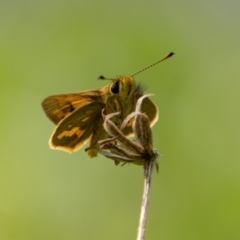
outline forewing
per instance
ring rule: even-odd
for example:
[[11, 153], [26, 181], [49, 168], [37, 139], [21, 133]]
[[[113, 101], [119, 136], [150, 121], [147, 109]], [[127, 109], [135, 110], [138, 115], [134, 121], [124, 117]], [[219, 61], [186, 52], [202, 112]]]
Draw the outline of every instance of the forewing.
[[87, 91], [79, 93], [63, 94], [50, 96], [43, 100], [42, 105], [43, 108], [46, 114], [53, 123], [58, 124], [60, 121], [68, 116], [77, 109], [85, 106], [94, 101], [102, 102], [102, 92], [98, 90], [89, 90], [91, 91]]
[[78, 108], [65, 118], [61, 120], [58, 124], [51, 137], [49, 141], [50, 147], [53, 148], [64, 150], [68, 152], [73, 152], [82, 147], [84, 143], [88, 140], [97, 128], [99, 123], [99, 118], [102, 119], [101, 112], [105, 105], [101, 102], [95, 101], [90, 101], [92, 102], [85, 103], [85, 105]]

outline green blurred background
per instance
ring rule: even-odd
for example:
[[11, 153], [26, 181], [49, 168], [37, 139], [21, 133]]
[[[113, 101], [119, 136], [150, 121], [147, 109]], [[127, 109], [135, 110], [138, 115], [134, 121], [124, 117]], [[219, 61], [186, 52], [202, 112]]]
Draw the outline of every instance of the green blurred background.
[[223, 239], [240, 239], [240, 115], [239, 104], [240, 100], [239, 61], [240, 52], [239, 1], [232, 1], [115, 1], [104, 0], [100, 1], [52, 0], [32, 1], [28, 0], [16, 1], [2, 0], [0, 4], [0, 91], [1, 113], [0, 194], [0, 239], [6, 240], [57, 239], [135, 239], [137, 230], [143, 183], [143, 172], [141, 167], [129, 165], [117, 168], [112, 161], [101, 156], [95, 159], [89, 159], [83, 149], [71, 155], [61, 151], [54, 151], [48, 148], [48, 140], [55, 126], [46, 118], [41, 106], [41, 100], [51, 94], [74, 92], [103, 87], [107, 83], [95, 80], [102, 74], [108, 77], [133, 73], [161, 58], [170, 51], [177, 52], [174, 57], [136, 76], [136, 80], [148, 86], [147, 92], [155, 94], [152, 99], [160, 108], [160, 119], [153, 129], [155, 146], [163, 155], [158, 176], [154, 171], [146, 233], [146, 239], [182, 240]]

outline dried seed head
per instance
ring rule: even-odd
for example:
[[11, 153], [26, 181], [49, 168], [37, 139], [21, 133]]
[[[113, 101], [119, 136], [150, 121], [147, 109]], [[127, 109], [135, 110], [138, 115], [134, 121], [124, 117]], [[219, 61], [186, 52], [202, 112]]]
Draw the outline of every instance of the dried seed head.
[[[124, 164], [129, 163], [140, 165], [145, 165], [146, 161], [154, 161], [157, 171], [158, 169], [158, 165], [156, 160], [159, 155], [156, 150], [153, 146], [152, 132], [150, 126], [150, 122], [147, 115], [141, 112], [141, 106], [143, 99], [153, 95], [147, 94], [139, 98], [137, 102], [135, 111], [128, 115], [124, 120], [120, 128], [120, 129], [113, 123], [111, 119], [119, 114], [118, 112], [106, 115], [106, 116], [102, 113], [104, 120], [103, 126], [105, 130], [111, 138], [105, 139], [98, 142], [100, 149], [96, 149], [99, 153], [115, 161], [117, 165], [120, 161]], [[135, 139], [131, 139], [123, 134], [123, 130], [132, 119], [133, 119], [132, 127]]]

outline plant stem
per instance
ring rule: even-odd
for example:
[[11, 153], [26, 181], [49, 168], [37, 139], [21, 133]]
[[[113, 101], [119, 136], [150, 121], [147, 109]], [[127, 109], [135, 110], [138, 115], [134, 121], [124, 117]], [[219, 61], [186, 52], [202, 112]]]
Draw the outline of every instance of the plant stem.
[[148, 207], [150, 193], [150, 189], [152, 174], [154, 167], [156, 164], [156, 156], [155, 156], [149, 161], [148, 159], [145, 163], [144, 168], [144, 185], [143, 192], [141, 209], [139, 223], [138, 229], [137, 240], [144, 240], [146, 224]]

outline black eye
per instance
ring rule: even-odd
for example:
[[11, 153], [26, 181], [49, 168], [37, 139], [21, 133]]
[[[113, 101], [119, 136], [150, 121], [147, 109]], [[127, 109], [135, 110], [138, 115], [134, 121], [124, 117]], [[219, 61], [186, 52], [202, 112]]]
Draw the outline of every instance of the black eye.
[[119, 82], [117, 81], [115, 82], [111, 85], [110, 89], [113, 94], [115, 94], [119, 93]]

